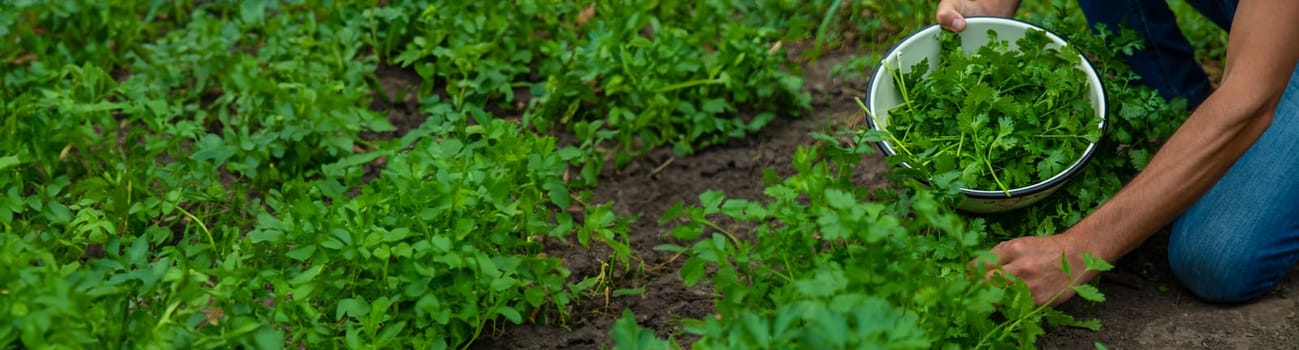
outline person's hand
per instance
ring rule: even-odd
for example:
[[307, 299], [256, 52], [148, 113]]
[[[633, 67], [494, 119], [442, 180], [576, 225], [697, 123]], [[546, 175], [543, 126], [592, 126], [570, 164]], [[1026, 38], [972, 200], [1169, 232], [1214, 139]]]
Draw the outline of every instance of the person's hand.
[[[1059, 234], [1054, 236], [1038, 237], [1024, 237], [1002, 242], [990, 250], [999, 258], [993, 267], [1000, 266], [1000, 272], [1008, 273], [1024, 280], [1031, 292], [1035, 303], [1040, 305], [1049, 303], [1053, 306], [1061, 304], [1071, 298], [1075, 293], [1072, 287], [1087, 282], [1099, 272], [1086, 271], [1083, 256], [1085, 250], [1079, 242], [1066, 235]], [[1068, 258], [1071, 275], [1066, 275], [1062, 268], [1062, 255]], [[995, 270], [988, 273], [998, 273]]]
[[956, 32], [961, 32], [966, 28], [965, 16], [986, 16], [1009, 17], [1013, 16], [1019, 5], [1020, 0], [942, 0], [938, 6], [936, 15], [938, 22], [943, 28]]

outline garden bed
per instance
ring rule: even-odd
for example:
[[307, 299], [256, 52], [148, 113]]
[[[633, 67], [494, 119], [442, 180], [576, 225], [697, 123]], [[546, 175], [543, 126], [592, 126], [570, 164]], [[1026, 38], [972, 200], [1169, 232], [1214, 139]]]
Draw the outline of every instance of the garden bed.
[[[630, 225], [632, 247], [648, 269], [626, 273], [613, 270], [611, 289], [644, 288], [641, 294], [612, 297], [598, 293], [576, 306], [570, 320], [563, 324], [504, 324], [473, 345], [475, 349], [606, 349], [612, 345], [608, 334], [624, 308], [634, 311], [637, 322], [661, 337], [675, 336], [684, 346], [694, 339], [681, 331], [681, 318], [704, 318], [713, 313], [712, 291], [705, 285], [686, 287], [678, 273], [684, 258], [652, 248], [671, 240], [665, 237], [672, 224], [659, 224], [656, 219], [677, 201], [698, 204], [698, 194], [715, 189], [737, 198], [761, 200], [763, 168], [784, 177], [794, 172], [788, 159], [797, 147], [816, 144], [809, 132], [854, 126], [864, 127], [861, 111], [851, 98], [862, 95], [866, 80], [852, 77], [829, 77], [830, 68], [856, 55], [850, 52], [833, 52], [804, 67], [805, 88], [813, 97], [813, 109], [802, 118], [779, 119], [759, 133], [685, 157], [674, 157], [668, 149], [659, 149], [621, 169], [607, 169], [594, 192], [595, 202], [612, 202], [618, 215], [640, 217]], [[1176, 281], [1167, 263], [1167, 230], [1163, 231], [1117, 263], [1115, 269], [1100, 276], [1099, 289], [1108, 296], [1105, 303], [1092, 303], [1076, 298], [1058, 308], [1081, 318], [1100, 319], [1103, 329], [1098, 332], [1076, 328], [1054, 328], [1037, 342], [1040, 349], [1095, 349], [1095, 342], [1112, 349], [1281, 349], [1299, 344], [1299, 301], [1292, 292], [1299, 289], [1299, 279], [1288, 276], [1274, 292], [1254, 302], [1241, 305], [1220, 305], [1201, 302]], [[548, 253], [562, 257], [575, 276], [598, 276], [607, 253], [568, 244], [551, 244]], [[888, 170], [881, 154], [869, 155], [858, 169], [858, 184], [867, 187], [891, 186], [885, 175]], [[416, 117], [395, 109], [388, 114], [395, 124], [417, 126], [407, 118]], [[397, 86], [410, 82], [395, 76], [386, 80]]]
[[[1026, 16], [1073, 39], [1105, 75], [1112, 107], [1109, 145], [1070, 184], [1042, 203], [1015, 213], [981, 216], [957, 213], [955, 183], [894, 172], [873, 148], [858, 105], [875, 52], [933, 18], [931, 2], [664, 2], [630, 10], [627, 2], [402, 2], [111, 2], [74, 0], [63, 3], [18, 3], [0, 14], [0, 60], [0, 290], [0, 348], [417, 348], [546, 349], [665, 348], [671, 343], [708, 349], [757, 348], [963, 347], [1122, 348], [1199, 347], [1285, 347], [1296, 342], [1292, 280], [1262, 301], [1234, 307], [1208, 306], [1189, 296], [1169, 276], [1160, 235], [1099, 280], [1109, 302], [1071, 301], [1058, 309], [1035, 306], [1025, 286], [995, 277], [990, 284], [967, 263], [1001, 238], [1055, 233], [1094, 209], [1143, 166], [1185, 111], [1133, 83], [1116, 52], [1133, 47], [1130, 35], [1102, 44], [1078, 14], [1037, 4]], [[1045, 327], [1046, 321], [1103, 330]]]

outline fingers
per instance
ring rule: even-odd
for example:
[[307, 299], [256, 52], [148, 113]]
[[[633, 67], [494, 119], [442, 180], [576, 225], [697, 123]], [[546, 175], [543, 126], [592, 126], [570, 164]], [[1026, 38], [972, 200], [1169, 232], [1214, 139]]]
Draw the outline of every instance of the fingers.
[[1008, 286], [1013, 284], [1018, 280], [1022, 281], [1028, 289], [1035, 305], [1042, 305], [1050, 303], [1054, 306], [1064, 302], [1069, 296], [1063, 295], [1060, 297], [1054, 297], [1060, 293], [1058, 288], [1045, 284], [1047, 281], [1041, 278], [1034, 270], [1026, 267], [1024, 262], [1022, 261], [1010, 261], [999, 268], [990, 272], [986, 278], [992, 278], [994, 274], [1005, 279]]
[[[997, 268], [993, 268], [986, 271], [983, 280], [985, 282], [997, 281], [1001, 281], [1005, 283], [1005, 286], [1009, 286], [1013, 284], [1013, 275], [1009, 275], [1002, 269]], [[1002, 283], [1000, 282], [993, 282], [996, 283]]]
[[1019, 5], [1020, 0], [944, 0], [939, 3], [936, 13], [936, 19], [943, 28], [956, 32], [960, 32], [966, 29], [965, 16], [985, 16], [1012, 17]]
[[1003, 266], [1008, 264], [1022, 254], [1022, 239], [1016, 239], [1001, 242], [989, 250], [994, 254], [998, 257], [996, 264], [998, 266]]
[[1023, 243], [1021, 238], [1016, 240], [1002, 241], [988, 251], [995, 256], [996, 261], [979, 259], [978, 263], [987, 268], [984, 278], [986, 280], [990, 280], [995, 276], [1001, 276], [1007, 279], [1014, 279], [1010, 276], [1022, 277], [1022, 264], [1016, 264], [1016, 260], [1023, 254]]
[[1007, 277], [1012, 276], [1023, 280], [1031, 293], [1035, 304], [1040, 305], [1049, 304], [1053, 306], [1058, 305], [1068, 300], [1076, 293], [1072, 290], [1073, 282], [1060, 270], [1059, 255], [1060, 250], [1051, 248], [1049, 238], [1031, 237], [1025, 237], [1002, 242], [989, 250], [998, 256], [999, 274]]
[[995, 275], [1001, 273], [1004, 266], [1012, 261], [1017, 254], [1017, 249], [1010, 249], [1018, 245], [1013, 241], [1003, 241], [989, 250], [988, 253], [975, 258], [969, 264], [972, 272], [981, 271], [984, 273], [984, 279], [989, 280]]
[[941, 27], [954, 32], [960, 32], [964, 30], [967, 25], [961, 12], [959, 6], [961, 6], [960, 0], [945, 0], [940, 3], [936, 14], [936, 18]]

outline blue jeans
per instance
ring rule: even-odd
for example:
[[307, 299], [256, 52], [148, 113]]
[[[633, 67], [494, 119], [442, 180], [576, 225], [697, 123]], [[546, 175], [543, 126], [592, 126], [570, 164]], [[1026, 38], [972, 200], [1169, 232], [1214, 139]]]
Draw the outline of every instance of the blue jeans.
[[[1116, 30], [1120, 24], [1141, 34], [1145, 39], [1145, 47], [1128, 58], [1129, 65], [1141, 78], [1141, 82], [1156, 89], [1166, 98], [1186, 98], [1188, 108], [1194, 108], [1212, 92], [1207, 76], [1194, 56], [1193, 48], [1177, 26], [1176, 19], [1166, 0], [1078, 0], [1080, 6], [1091, 24], [1103, 23], [1111, 30]], [[1224, 30], [1229, 29], [1236, 6], [1237, 0], [1186, 0], [1189, 4]]]
[[[1299, 152], [1299, 68], [1293, 74], [1275, 113], [1271, 125], [1214, 186], [1174, 222], [1168, 249], [1170, 265], [1178, 279], [1195, 294], [1207, 301], [1229, 303], [1248, 301], [1267, 294], [1299, 261], [1299, 159], [1294, 158]], [[1198, 105], [1211, 91], [1204, 72], [1194, 57], [1192, 48], [1178, 28], [1165, 0], [1078, 0], [1091, 23], [1105, 23], [1112, 28], [1120, 22], [1146, 36], [1147, 47], [1129, 58], [1129, 63], [1146, 84], [1157, 88], [1165, 98], [1185, 97], [1190, 107]], [[1236, 4], [1235, 0], [1186, 0], [1194, 7], [1222, 28], [1229, 29]]]
[[1175, 274], [1192, 292], [1206, 300], [1216, 302], [1243, 302], [1265, 295], [1299, 262], [1299, 161], [1295, 156], [1299, 151], [1299, 70], [1295, 70], [1275, 112], [1271, 125], [1214, 186], [1174, 223], [1168, 250], [1170, 264]]

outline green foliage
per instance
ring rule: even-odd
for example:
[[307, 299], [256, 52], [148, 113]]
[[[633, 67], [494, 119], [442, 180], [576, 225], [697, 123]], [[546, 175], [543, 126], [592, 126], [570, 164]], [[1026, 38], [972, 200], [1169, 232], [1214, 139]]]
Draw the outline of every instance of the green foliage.
[[[558, 125], [578, 133], [593, 127], [603, 131], [598, 141], [609, 141], [621, 164], [648, 149], [670, 143], [679, 155], [692, 153], [699, 147], [720, 143], [756, 131], [779, 115], [809, 107], [810, 98], [800, 91], [803, 80], [782, 70], [786, 59], [776, 43], [780, 31], [769, 24], [735, 23], [726, 19], [742, 13], [722, 1], [706, 1], [695, 4], [672, 2], [650, 4], [622, 1], [587, 3], [568, 1], [511, 3], [507, 2], [468, 3], [435, 1], [428, 4], [411, 2], [366, 11], [367, 17], [395, 28], [384, 36], [374, 38], [384, 52], [397, 52], [395, 42], [410, 41], [392, 60], [415, 69], [428, 82], [457, 107], [476, 105], [496, 106], [517, 113], [516, 104], [528, 104], [521, 114], [528, 123], [545, 131]], [[737, 117], [740, 110], [756, 112], [753, 117]]]
[[[501, 319], [517, 324], [541, 315], [561, 323], [571, 302], [586, 291], [568, 286], [569, 274], [558, 258], [545, 256], [543, 243], [550, 239], [564, 240], [575, 234], [583, 246], [602, 241], [615, 246], [620, 261], [627, 264], [626, 225], [605, 206], [589, 208], [580, 220], [559, 209], [572, 203], [570, 190], [561, 179], [572, 153], [556, 149], [553, 138], [538, 138], [507, 122], [481, 115], [472, 126], [466, 115], [446, 112], [402, 139], [402, 151], [389, 153], [387, 169], [351, 199], [339, 184], [327, 180], [287, 184], [267, 197], [267, 212], [261, 213], [243, 246], [260, 258], [245, 262], [262, 271], [283, 271], [287, 284], [275, 287], [273, 295], [291, 326], [290, 336], [307, 344], [329, 344], [337, 341], [386, 347], [458, 347], [471, 341]], [[317, 323], [322, 313], [331, 323]]]
[[[712, 20], [727, 13], [723, 9], [704, 7], [692, 14], [672, 13], [655, 16], [619, 10], [633, 5], [607, 1], [595, 7], [596, 18], [587, 24], [591, 32], [585, 40], [569, 44], [573, 50], [558, 55], [555, 70], [542, 69], [549, 77], [538, 94], [534, 118], [561, 123], [571, 119], [604, 121], [604, 126], [619, 131], [619, 149], [635, 153], [656, 145], [671, 144], [679, 155], [693, 153], [696, 147], [715, 144], [756, 131], [767, 124], [783, 109], [797, 110], [809, 107], [809, 97], [801, 92], [802, 79], [778, 70], [785, 59], [771, 48], [776, 30], [724, 22], [710, 27], [700, 26], [697, 21]], [[734, 116], [742, 109], [762, 112], [748, 119]], [[646, 8], [649, 13], [664, 11], [672, 7]]]
[[[463, 347], [488, 329], [520, 322], [564, 323], [573, 300], [587, 296], [594, 281], [573, 281], [559, 258], [545, 255], [546, 245], [608, 246], [613, 267], [630, 268], [627, 222], [606, 205], [586, 205], [581, 182], [568, 183], [567, 170], [594, 148], [560, 148], [555, 140], [473, 108], [430, 101], [424, 108], [432, 121], [394, 141], [366, 141], [361, 133], [393, 130], [380, 113], [370, 110], [375, 59], [366, 46], [368, 25], [357, 12], [342, 8], [335, 17], [319, 13], [309, 4], [248, 1], [166, 7], [68, 1], [55, 4], [18, 3], [18, 11], [1, 13], [5, 43], [20, 43], [16, 56], [6, 56], [4, 83], [0, 93], [0, 235], [0, 347], [220, 348]], [[183, 26], [158, 19], [175, 11], [185, 13]], [[102, 31], [122, 34], [117, 39], [100, 37]]]
[[12, 88], [14, 83], [41, 77], [16, 68], [30, 64], [41, 67], [56, 68], [65, 65], [93, 64], [104, 68], [129, 62], [126, 55], [167, 29], [177, 21], [184, 20], [193, 6], [190, 1], [165, 2], [160, 1], [33, 1], [20, 0], [6, 2], [0, 12], [0, 44], [6, 48], [0, 55], [0, 72], [4, 72], [5, 88]]
[[[139, 83], [138, 97], [167, 98], [180, 108], [162, 112], [177, 118], [189, 115], [208, 132], [185, 136], [195, 140], [194, 159], [216, 163], [244, 177], [272, 180], [283, 174], [288, 177], [313, 174], [318, 163], [336, 160], [352, 153], [359, 131], [389, 131], [394, 128], [379, 114], [369, 110], [369, 92], [363, 78], [375, 69], [373, 58], [360, 57], [364, 31], [356, 21], [347, 25], [323, 24], [306, 7], [284, 7], [278, 15], [268, 18], [256, 11], [243, 9], [235, 21], [197, 12], [185, 28], [171, 32], [143, 49], [141, 57], [131, 68], [133, 74], [126, 84]], [[259, 172], [270, 172], [269, 176], [259, 177]]]
[[[558, 258], [544, 255], [543, 242], [576, 238], [582, 245], [609, 244], [621, 266], [629, 264], [625, 219], [617, 218], [607, 205], [590, 207], [577, 218], [562, 210], [577, 198], [562, 176], [577, 151], [557, 148], [553, 138], [536, 137], [513, 124], [479, 114], [474, 121], [445, 109], [431, 122], [385, 151], [351, 156], [322, 167], [322, 179], [291, 179], [255, 199], [235, 192], [232, 203], [212, 196], [226, 191], [219, 182], [203, 187], [201, 177], [216, 174], [212, 164], [199, 161], [157, 165], [152, 158], [123, 165], [160, 168], [71, 181], [64, 175], [39, 188], [25, 188], [18, 179], [34, 165], [8, 155], [4, 173], [6, 222], [0, 242], [6, 250], [0, 309], [10, 310], [0, 328], [0, 343], [18, 342], [27, 346], [92, 346], [216, 348], [257, 345], [442, 347], [463, 345], [502, 320], [563, 322], [569, 303], [588, 292], [571, 283]], [[377, 178], [360, 186], [363, 165], [383, 155], [391, 165]], [[132, 183], [160, 182], [164, 192], [132, 192]], [[240, 207], [231, 215], [213, 204]]]
[[[396, 54], [392, 60], [405, 66], [414, 68], [426, 82], [427, 92], [432, 92], [432, 85], [444, 86], [443, 92], [455, 105], [511, 104], [516, 100], [515, 87], [527, 87], [535, 64], [539, 70], [546, 66], [552, 45], [577, 37], [575, 18], [583, 6], [572, 1], [524, 1], [518, 4], [508, 2], [402, 1], [386, 7], [366, 11], [386, 22], [391, 29], [386, 31], [380, 46], [384, 53]], [[396, 47], [399, 42], [406, 42], [403, 49]]]
[[[633, 268], [627, 221], [606, 204], [587, 203], [603, 162], [610, 153], [628, 157], [661, 144], [685, 154], [756, 130], [777, 116], [796, 114], [809, 104], [784, 48], [807, 44], [806, 58], [862, 38], [868, 47], [929, 18], [931, 4], [922, 2], [752, 1], [573, 2], [319, 1], [65, 1], [7, 1], [0, 17], [0, 131], [0, 295], [0, 348], [460, 348], [509, 323], [567, 323], [572, 305], [608, 282], [610, 270]], [[860, 134], [851, 144], [829, 143], [794, 154], [795, 176], [771, 179], [767, 200], [745, 202], [713, 192], [701, 196], [702, 206], [682, 206], [669, 217], [685, 220], [673, 233], [689, 246], [666, 247], [685, 254], [685, 280], [714, 286], [719, 317], [687, 322], [702, 347], [809, 345], [928, 347], [946, 343], [1027, 346], [1044, 331], [1040, 322], [1095, 327], [1033, 304], [1023, 286], [980, 283], [964, 264], [994, 237], [1051, 231], [1066, 226], [1105, 198], [1152, 155], [1158, 140], [1171, 132], [1175, 110], [1150, 91], [1127, 87], [1133, 77], [1114, 62], [1118, 51], [1133, 49], [1129, 34], [1088, 36], [1074, 16], [1058, 24], [1109, 75], [1116, 139], [1124, 148], [1110, 147], [1057, 198], [1020, 214], [974, 219], [950, 211], [958, 192], [903, 180], [900, 190], [868, 193], [847, 180], [875, 134]], [[416, 94], [423, 126], [398, 134], [384, 117], [388, 97], [376, 102], [376, 65], [392, 62], [405, 65], [424, 79]], [[567, 245], [609, 252], [598, 277], [573, 276], [550, 250]], [[671, 347], [624, 316], [611, 335], [620, 346]], [[570, 148], [536, 131], [570, 132], [575, 138]], [[638, 294], [645, 289], [629, 286], [612, 295]], [[1079, 296], [1097, 298], [1089, 287], [1078, 287]]]
[[[674, 238], [693, 243], [690, 247], [668, 246], [664, 249], [686, 252], [688, 258], [680, 273], [687, 285], [706, 282], [713, 287], [717, 316], [686, 321], [686, 331], [702, 336], [695, 348], [826, 349], [871, 348], [923, 349], [958, 344], [975, 348], [1028, 348], [1045, 332], [1044, 323], [1095, 328], [1095, 322], [1081, 322], [1048, 307], [1035, 305], [1023, 282], [1006, 280], [998, 275], [985, 282], [985, 272], [968, 263], [985, 253], [979, 250], [987, 235], [984, 220], [963, 218], [952, 209], [959, 193], [952, 188], [935, 192], [915, 180], [905, 180], [903, 189], [869, 192], [851, 183], [852, 168], [869, 148], [843, 147], [836, 142], [798, 150], [793, 160], [797, 173], [785, 179], [775, 179], [765, 188], [766, 200], [759, 202], [731, 199], [716, 191], [700, 194], [698, 206], [675, 205], [660, 221], [685, 222], [672, 229]], [[1102, 301], [1096, 289], [1086, 285], [1075, 289], [1088, 300]], [[1110, 267], [1088, 256], [1086, 270], [1105, 270]], [[864, 144], [876, 134], [860, 134], [854, 144]]]
[[622, 317], [615, 322], [611, 332], [610, 337], [619, 349], [628, 350], [658, 350], [675, 349], [680, 347], [673, 347], [673, 343], [655, 337], [654, 332], [643, 328], [636, 323], [634, 314], [629, 310], [624, 310]]

